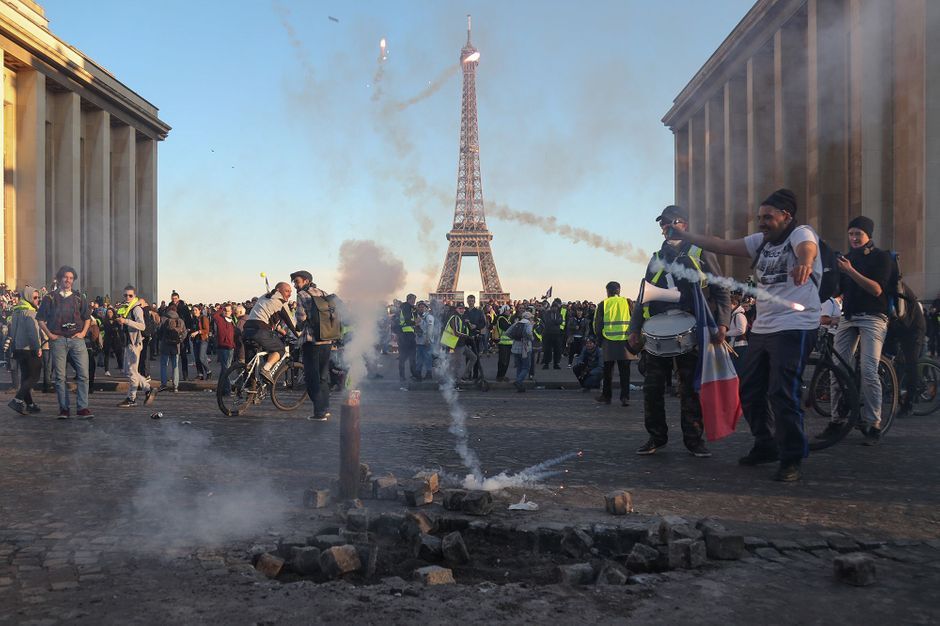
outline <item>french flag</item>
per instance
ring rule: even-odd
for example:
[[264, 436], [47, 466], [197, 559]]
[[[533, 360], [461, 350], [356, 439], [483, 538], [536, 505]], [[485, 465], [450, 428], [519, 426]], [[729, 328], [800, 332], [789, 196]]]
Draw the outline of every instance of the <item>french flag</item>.
[[739, 380], [728, 351], [724, 346], [715, 346], [711, 341], [712, 334], [717, 331], [717, 325], [706, 302], [702, 288], [693, 288], [693, 295], [697, 340], [699, 348], [699, 359], [695, 373], [694, 388], [698, 392], [706, 436], [709, 442], [719, 440], [733, 433], [742, 414], [739, 392]]

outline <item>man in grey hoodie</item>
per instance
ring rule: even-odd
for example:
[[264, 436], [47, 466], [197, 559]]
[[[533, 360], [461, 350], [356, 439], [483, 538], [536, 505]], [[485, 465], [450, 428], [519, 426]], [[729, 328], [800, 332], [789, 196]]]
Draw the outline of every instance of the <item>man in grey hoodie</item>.
[[21, 377], [19, 389], [16, 395], [7, 406], [21, 414], [37, 413], [41, 410], [33, 401], [31, 390], [41, 377], [42, 367], [43, 339], [36, 318], [36, 310], [40, 302], [40, 292], [32, 287], [28, 286], [23, 290], [20, 301], [14, 308], [10, 332], [13, 353], [18, 365]]
[[139, 388], [145, 392], [144, 404], [149, 405], [155, 400], [156, 390], [151, 387], [147, 379], [142, 376], [139, 371], [139, 362], [143, 345], [143, 336], [142, 332], [146, 327], [143, 309], [146, 303], [137, 297], [135, 288], [129, 285], [124, 288], [123, 293], [125, 301], [118, 309], [117, 322], [124, 327], [125, 337], [124, 368], [129, 379], [128, 396], [117, 406], [121, 408], [129, 408], [137, 406], [136, 398]]

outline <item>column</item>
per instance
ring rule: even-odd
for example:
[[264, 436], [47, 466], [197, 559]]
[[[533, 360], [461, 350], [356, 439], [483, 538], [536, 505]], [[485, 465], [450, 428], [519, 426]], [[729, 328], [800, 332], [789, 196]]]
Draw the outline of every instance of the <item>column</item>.
[[940, 296], [940, 209], [940, 127], [940, 44], [937, 34], [940, 29], [940, 6], [935, 2], [927, 2], [924, 7], [925, 11], [924, 29], [927, 34], [924, 40], [925, 44], [925, 157], [924, 196], [923, 213], [925, 225], [924, 234], [925, 247], [924, 258], [924, 286], [919, 293], [926, 298], [934, 298]]
[[55, 268], [46, 268], [45, 231], [45, 143], [46, 91], [45, 76], [37, 71], [25, 70], [16, 73], [16, 139], [15, 162], [18, 169], [15, 176], [16, 220], [16, 285], [29, 284], [35, 286], [48, 285]]
[[77, 288], [85, 291], [81, 253], [81, 214], [80, 210], [81, 166], [81, 121], [80, 98], [78, 94], [66, 92], [49, 96], [52, 127], [53, 167], [52, 185], [54, 190], [52, 199], [53, 239], [53, 271], [63, 264], [71, 265], [77, 270], [79, 278]]
[[[723, 87], [724, 107], [724, 154], [725, 160], [724, 179], [724, 218], [725, 232], [716, 234], [728, 239], [735, 239], [748, 235], [747, 226], [749, 215], [757, 209], [748, 205], [748, 184], [747, 81], [744, 74], [731, 78]], [[730, 266], [725, 270], [740, 279], [749, 274], [749, 261], [739, 257], [730, 257]]]
[[674, 130], [675, 150], [675, 204], [682, 207], [689, 207], [689, 162], [688, 158], [689, 152], [689, 133], [688, 124]]
[[808, 195], [807, 218], [834, 247], [845, 249], [845, 233], [848, 220], [848, 132], [847, 81], [848, 73], [846, 13], [844, 0], [808, 0], [807, 68], [808, 74], [808, 132], [807, 137]]
[[807, 93], [806, 52], [806, 12], [800, 9], [775, 35], [773, 40], [774, 60], [774, 186], [789, 188], [796, 194], [799, 210], [804, 210], [807, 205], [806, 180], [806, 104]]
[[158, 300], [157, 286], [158, 270], [158, 260], [157, 183], [157, 141], [149, 138], [141, 138], [136, 143], [137, 238], [137, 285], [140, 293], [152, 301]]
[[756, 216], [760, 202], [774, 190], [773, 180], [774, 130], [774, 78], [772, 50], [764, 48], [748, 59], [746, 71], [747, 145], [747, 203], [749, 211], [747, 218], [747, 232], [757, 232]]
[[8, 154], [7, 145], [14, 146], [8, 142], [7, 136], [9, 120], [15, 115], [14, 101], [10, 81], [13, 72], [4, 66], [4, 51], [0, 49], [0, 72], [2, 72], [2, 96], [3, 100], [2, 117], [0, 121], [0, 144], [3, 148], [2, 154], [2, 170], [4, 174], [4, 191], [0, 199], [0, 247], [0, 280], [13, 287], [16, 287], [15, 274], [15, 210], [11, 195], [7, 189], [7, 172], [11, 172], [10, 178], [12, 183], [12, 174], [15, 170], [15, 161], [12, 154]]
[[688, 123], [689, 131], [689, 191], [688, 206], [685, 207], [689, 212], [693, 230], [704, 231], [707, 227], [708, 220], [705, 199], [705, 113], [703, 109], [690, 118]]
[[85, 208], [82, 224], [84, 230], [83, 243], [84, 287], [91, 298], [109, 293], [111, 288], [111, 187], [111, 118], [108, 112], [100, 110], [91, 110], [84, 113], [83, 166], [85, 170], [84, 203]]
[[706, 230], [710, 234], [722, 237], [725, 227], [725, 161], [724, 102], [723, 93], [721, 92], [706, 102], [705, 108], [705, 203], [707, 218]]
[[114, 300], [126, 285], [135, 283], [137, 276], [136, 171], [136, 151], [135, 130], [128, 126], [119, 126], [111, 128], [111, 243], [110, 247], [111, 267], [111, 299]]

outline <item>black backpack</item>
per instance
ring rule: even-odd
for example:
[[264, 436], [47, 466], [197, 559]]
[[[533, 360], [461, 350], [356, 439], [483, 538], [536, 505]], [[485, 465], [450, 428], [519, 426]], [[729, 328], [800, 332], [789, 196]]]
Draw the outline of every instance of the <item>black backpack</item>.
[[163, 333], [163, 338], [166, 342], [178, 344], [182, 343], [185, 332], [185, 326], [181, 319], [177, 318], [171, 318], [167, 320]]
[[506, 335], [513, 340], [520, 341], [524, 339], [526, 335], [524, 326], [522, 322], [516, 320], [506, 331]]
[[895, 251], [889, 251], [891, 258], [891, 273], [885, 287], [885, 291], [888, 307], [888, 317], [893, 320], [903, 319], [907, 317], [909, 304], [906, 300], [906, 295], [908, 291], [903, 281], [903, 274], [900, 268], [900, 255]]
[[159, 326], [158, 322], [154, 318], [153, 314], [147, 309], [143, 309], [145, 327], [142, 332], [143, 338], [152, 339], [155, 335]]

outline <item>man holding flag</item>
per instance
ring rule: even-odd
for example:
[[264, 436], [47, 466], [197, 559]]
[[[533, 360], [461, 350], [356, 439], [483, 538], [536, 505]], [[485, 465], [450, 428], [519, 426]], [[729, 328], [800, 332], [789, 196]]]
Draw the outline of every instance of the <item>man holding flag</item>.
[[[665, 410], [665, 389], [674, 360], [678, 371], [682, 429], [684, 444], [692, 455], [703, 459], [712, 455], [703, 441], [703, 405], [711, 409], [706, 417], [712, 421], [722, 398], [715, 399], [711, 392], [723, 390], [707, 389], [710, 397], [706, 403], [698, 396], [703, 357], [714, 357], [714, 350], [709, 350], [710, 343], [722, 345], [730, 322], [730, 295], [727, 289], [713, 284], [708, 285], [708, 294], [716, 313], [714, 317], [709, 309], [700, 282], [672, 276], [664, 267], [673, 264], [692, 270], [693, 275], [703, 272], [719, 275], [720, 271], [715, 255], [680, 240], [670, 233], [674, 230], [688, 230], [688, 212], [678, 206], [670, 205], [656, 218], [666, 239], [660, 250], [653, 255], [646, 272], [646, 281], [660, 288], [680, 291], [680, 302], [651, 302], [645, 305], [638, 302], [631, 318], [629, 330], [629, 343], [632, 350], [639, 351], [641, 344], [640, 334], [645, 321], [651, 317], [676, 309], [695, 315], [700, 341], [696, 342], [696, 349], [674, 357], [657, 356], [648, 352], [644, 355], [645, 362], [644, 397], [645, 426], [649, 434], [649, 440], [635, 452], [640, 455], [651, 455], [668, 442]], [[733, 391], [733, 421], [741, 415], [736, 385]], [[720, 438], [714, 428], [708, 428], [709, 440]], [[707, 367], [706, 371], [713, 372], [715, 367]]]

